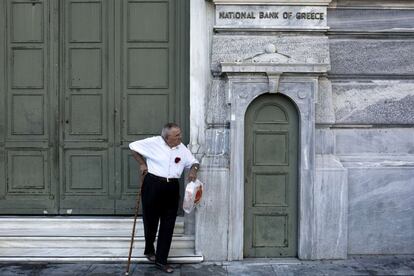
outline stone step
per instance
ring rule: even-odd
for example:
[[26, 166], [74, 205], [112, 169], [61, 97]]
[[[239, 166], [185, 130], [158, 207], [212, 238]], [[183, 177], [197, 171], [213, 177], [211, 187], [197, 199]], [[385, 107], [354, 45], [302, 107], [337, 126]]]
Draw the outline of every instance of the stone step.
[[[0, 262], [29, 262], [68, 263], [79, 263], [83, 262], [87, 263], [104, 262], [102, 263], [115, 262], [122, 262], [126, 263], [128, 259], [127, 257], [91, 257], [87, 256], [79, 257], [55, 257], [51, 256], [45, 257], [36, 257], [32, 256], [26, 257], [22, 256], [16, 257], [0, 257]], [[198, 263], [203, 262], [203, 255], [195, 255], [190, 252], [187, 256], [185, 252], [180, 252], [181, 255], [174, 256], [170, 254], [168, 258], [168, 263], [177, 263], [181, 264], [192, 263]], [[135, 256], [135, 254], [131, 259], [132, 263], [150, 263], [144, 256]]]
[[[8, 262], [15, 261], [19, 262], [32, 261], [63, 262], [91, 262], [126, 261], [128, 257], [133, 218], [102, 217], [0, 217], [0, 262]], [[182, 218], [177, 218], [175, 230], [171, 247], [169, 261], [176, 263], [196, 263], [204, 261], [200, 254], [195, 254], [195, 245], [194, 236], [184, 234], [184, 224]], [[133, 262], [148, 262], [143, 254], [144, 246], [143, 228], [142, 219], [137, 219], [136, 236], [134, 241]]]
[[[73, 237], [0, 237], [0, 258], [7, 257], [73, 257], [93, 257], [97, 258], [112, 257], [120, 258], [128, 256], [130, 243], [130, 239], [126, 238], [100, 237], [81, 237], [77, 238]], [[194, 256], [194, 236], [183, 236], [181, 237], [174, 237], [171, 246], [170, 256], [178, 257], [179, 256]], [[134, 240], [133, 257], [143, 257], [144, 241], [144, 237], [139, 237]]]
[[[52, 257], [67, 258], [69, 257], [74, 258], [127, 258], [129, 253], [129, 247], [124, 248], [77, 248], [76, 251], [71, 248], [1, 248], [0, 259], [10, 257], [17, 258], [15, 257], [26, 258], [30, 257], [43, 258], [48, 258]], [[169, 255], [171, 257], [195, 256], [193, 248], [183, 248], [179, 249], [175, 248], [171, 248]], [[140, 257], [144, 257], [143, 248], [138, 248], [133, 250], [132, 256], [135, 258]]]
[[[4, 217], [0, 219], [0, 236], [29, 236], [33, 237], [62, 236], [72, 237], [91, 236], [100, 236], [104, 237], [109, 236], [128, 237], [132, 234], [133, 218], [96, 217], [92, 218], [84, 217], [54, 217], [50, 218], [22, 217]], [[184, 235], [184, 224], [181, 217], [177, 219], [174, 231], [174, 235]], [[136, 236], [143, 236], [143, 224], [142, 219], [137, 219], [136, 232]]]
[[[129, 248], [130, 242], [130, 237], [0, 237], [0, 256], [3, 252], [2, 251], [8, 248], [44, 248], [48, 249], [53, 248], [90, 248], [94, 249], [99, 248], [107, 249], [125, 248]], [[179, 249], [188, 248], [186, 249], [194, 248], [194, 236], [174, 236], [171, 247]], [[144, 237], [136, 237], [134, 240], [134, 248], [144, 248]]]

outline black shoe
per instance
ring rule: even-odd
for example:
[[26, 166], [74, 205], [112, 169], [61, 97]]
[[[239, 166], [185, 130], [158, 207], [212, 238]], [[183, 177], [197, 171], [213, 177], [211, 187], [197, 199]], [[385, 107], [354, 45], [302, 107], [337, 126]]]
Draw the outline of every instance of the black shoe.
[[166, 264], [162, 264], [155, 262], [156, 267], [166, 273], [173, 273], [174, 271], [174, 270], [170, 265]]
[[156, 258], [155, 254], [145, 254], [145, 256], [147, 259], [149, 261], [153, 263], [155, 262]]

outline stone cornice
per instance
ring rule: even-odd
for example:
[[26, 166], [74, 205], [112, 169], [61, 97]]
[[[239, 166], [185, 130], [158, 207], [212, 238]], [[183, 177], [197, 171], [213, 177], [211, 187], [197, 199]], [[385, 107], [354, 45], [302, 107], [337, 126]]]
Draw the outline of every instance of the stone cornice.
[[221, 62], [219, 66], [220, 73], [264, 73], [271, 74], [294, 73], [326, 73], [330, 68], [329, 64], [289, 64], [267, 63], [248, 63], [226, 62]]
[[236, 4], [245, 5], [291, 5], [312, 6], [325, 6], [329, 5], [332, 0], [279, 0], [209, 0], [212, 2], [216, 4], [224, 4], [238, 5]]

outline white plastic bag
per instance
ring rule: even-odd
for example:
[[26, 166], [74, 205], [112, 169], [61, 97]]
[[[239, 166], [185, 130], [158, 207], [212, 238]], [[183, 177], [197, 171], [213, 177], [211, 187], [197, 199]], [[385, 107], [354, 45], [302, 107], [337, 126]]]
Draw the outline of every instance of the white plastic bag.
[[183, 208], [186, 213], [190, 213], [195, 207], [195, 206], [199, 204], [201, 200], [203, 191], [203, 183], [197, 179], [194, 181], [192, 181], [187, 184], [185, 191], [184, 199], [183, 204]]

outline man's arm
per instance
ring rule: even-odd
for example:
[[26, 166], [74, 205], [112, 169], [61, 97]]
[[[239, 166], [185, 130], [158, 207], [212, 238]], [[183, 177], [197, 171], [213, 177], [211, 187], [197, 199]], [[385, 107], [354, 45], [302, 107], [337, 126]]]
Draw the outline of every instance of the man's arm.
[[142, 175], [145, 176], [147, 174], [148, 170], [146, 162], [142, 155], [137, 152], [133, 151], [132, 151], [134, 159], [139, 163], [139, 167]]
[[195, 181], [197, 179], [197, 175], [200, 165], [197, 163], [196, 163], [191, 166], [190, 171], [188, 176], [188, 180], [191, 181]]

